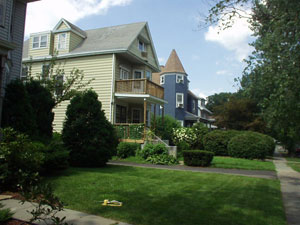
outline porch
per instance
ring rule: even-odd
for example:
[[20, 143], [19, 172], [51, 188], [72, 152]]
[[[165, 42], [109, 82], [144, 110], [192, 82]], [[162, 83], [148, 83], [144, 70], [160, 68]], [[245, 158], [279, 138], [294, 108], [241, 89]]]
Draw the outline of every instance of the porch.
[[[151, 128], [151, 118], [155, 119], [156, 115], [156, 107], [161, 107], [163, 113], [164, 104], [167, 103], [164, 99], [164, 88], [151, 81], [147, 79], [131, 79], [129, 80], [120, 80], [116, 81], [115, 86], [114, 110], [114, 114], [113, 122], [117, 130], [120, 141], [129, 142], [144, 143], [148, 129]], [[164, 116], [164, 113], [161, 115]]]

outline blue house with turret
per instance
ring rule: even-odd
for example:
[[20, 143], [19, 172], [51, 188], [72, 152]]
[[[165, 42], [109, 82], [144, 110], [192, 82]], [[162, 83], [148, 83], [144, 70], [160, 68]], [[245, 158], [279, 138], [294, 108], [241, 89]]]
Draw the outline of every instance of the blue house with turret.
[[[185, 70], [175, 50], [173, 49], [169, 57], [165, 66], [161, 66], [161, 73], [153, 73], [153, 81], [161, 85], [164, 89], [164, 99], [169, 103], [164, 105], [164, 113], [171, 116], [175, 118], [180, 122], [182, 126], [190, 126], [196, 122], [203, 122], [209, 124], [213, 121], [210, 118], [211, 112], [205, 108], [205, 105], [203, 105], [203, 99], [197, 96], [189, 90], [189, 84], [188, 75]], [[162, 112], [157, 112], [160, 114]]]

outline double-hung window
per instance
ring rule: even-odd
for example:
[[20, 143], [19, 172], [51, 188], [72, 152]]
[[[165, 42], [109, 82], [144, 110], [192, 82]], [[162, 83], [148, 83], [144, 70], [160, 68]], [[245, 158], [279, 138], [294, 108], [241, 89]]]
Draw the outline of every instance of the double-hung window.
[[138, 47], [141, 52], [146, 52], [147, 50], [146, 44], [140, 40], [138, 42]]
[[120, 80], [125, 80], [129, 79], [129, 71], [122, 67], [120, 69]]
[[179, 108], [184, 108], [184, 94], [182, 93], [176, 93], [176, 107]]
[[179, 74], [177, 74], [176, 77], [176, 83], [184, 83], [184, 76]]
[[62, 33], [58, 35], [58, 47], [57, 45], [58, 50], [65, 49], [66, 49], [66, 39], [67, 35], [66, 33]]
[[160, 84], [164, 84], [165, 82], [165, 77], [166, 76], [162, 75], [160, 77]]
[[43, 48], [47, 47], [47, 42], [48, 36], [46, 35], [42, 35], [38, 36], [34, 36], [32, 40], [32, 48], [34, 49]]

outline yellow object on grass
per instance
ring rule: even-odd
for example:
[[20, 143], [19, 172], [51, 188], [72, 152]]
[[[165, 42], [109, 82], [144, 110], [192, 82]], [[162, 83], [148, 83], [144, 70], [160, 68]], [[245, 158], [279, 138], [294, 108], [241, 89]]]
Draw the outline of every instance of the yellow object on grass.
[[122, 206], [122, 202], [121, 202], [114, 200], [110, 201], [107, 199], [104, 200], [102, 205], [105, 206], [115, 206], [119, 207]]

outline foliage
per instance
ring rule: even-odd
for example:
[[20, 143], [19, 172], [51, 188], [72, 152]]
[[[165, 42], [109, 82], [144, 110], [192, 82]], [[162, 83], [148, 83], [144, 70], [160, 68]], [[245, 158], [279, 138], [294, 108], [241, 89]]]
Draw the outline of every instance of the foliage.
[[89, 90], [81, 93], [77, 93], [68, 106], [66, 113], [66, 119], [63, 126], [62, 137], [64, 143], [68, 150], [70, 150], [70, 164], [74, 166], [83, 166], [87, 167], [94, 166], [104, 166], [111, 156], [115, 154], [118, 143], [117, 136], [113, 127], [106, 118], [104, 112], [101, 108], [102, 106], [97, 95], [94, 91]]
[[7, 221], [12, 218], [13, 213], [11, 213], [10, 209], [3, 209], [2, 210], [3, 206], [0, 202], [0, 224], [1, 224]]
[[235, 94], [228, 92], [220, 92], [222, 93], [217, 93], [213, 95], [207, 97], [207, 99], [206, 108], [213, 112], [215, 111], [214, 108], [218, 106], [222, 105], [227, 102], [229, 101], [229, 99]]
[[146, 161], [147, 161], [153, 164], [162, 165], [175, 165], [179, 163], [178, 160], [173, 157], [173, 156], [163, 154], [161, 155], [151, 155], [148, 157], [147, 157]]
[[[63, 204], [58, 197], [54, 196], [52, 187], [48, 184], [39, 183], [38, 185], [34, 185], [22, 192], [22, 195], [25, 199], [21, 201], [24, 204], [25, 201], [31, 202], [34, 208], [29, 213], [33, 216], [30, 219], [30, 223], [38, 222], [43, 221], [47, 225], [68, 225], [64, 222], [66, 217], [61, 218], [56, 215], [63, 210]], [[33, 200], [36, 203], [32, 203]]]
[[163, 144], [155, 144], [149, 143], [144, 146], [144, 148], [137, 152], [137, 155], [141, 156], [142, 158], [146, 159], [150, 156], [157, 155], [168, 155], [168, 151], [165, 145]]
[[[84, 79], [84, 71], [77, 68], [73, 68], [67, 76], [64, 68], [65, 62], [57, 61], [57, 57], [55, 54], [50, 61], [43, 62], [43, 66], [47, 68], [44, 72], [38, 74], [34, 74], [41, 82], [51, 93], [55, 101], [55, 106], [64, 101], [69, 100], [76, 95], [77, 92], [86, 88], [94, 79], [91, 79], [85, 82]], [[29, 75], [28, 79], [31, 80], [33, 79], [33, 75], [31, 72], [32, 62], [28, 62], [27, 65], [29, 68]]]
[[177, 146], [177, 156], [180, 157], [182, 156], [184, 150], [191, 150], [191, 146], [186, 142], [184, 141], [182, 141], [178, 143]]
[[234, 137], [229, 141], [228, 146], [228, 152], [231, 157], [241, 158], [252, 159], [265, 159], [269, 152], [269, 146], [267, 140], [266, 142], [266, 137], [258, 133], [248, 131], [250, 132], [244, 132], [241, 134]]
[[52, 123], [54, 118], [54, 114], [52, 111], [55, 105], [55, 102], [49, 90], [42, 86], [40, 82], [36, 80], [31, 80], [30, 82], [26, 82], [25, 87], [28, 94], [33, 111], [37, 127], [37, 134], [39, 138], [41, 138], [48, 139], [52, 137]]
[[130, 156], [134, 156], [136, 153], [140, 148], [140, 144], [136, 143], [130, 143], [123, 142], [119, 143], [119, 144], [117, 148], [117, 156], [121, 158], [126, 158]]
[[[202, 149], [204, 148], [203, 143], [203, 139], [206, 134], [210, 132], [210, 130], [202, 123], [194, 123], [192, 127], [193, 130], [196, 136], [196, 141], [193, 146], [193, 149]], [[187, 150], [189, 149], [184, 149]]]
[[44, 158], [45, 156], [44, 161], [42, 167], [42, 172], [48, 174], [54, 171], [66, 169], [68, 167], [69, 163], [68, 164], [69, 156], [69, 152], [65, 147], [60, 134], [56, 133], [54, 133], [52, 138], [50, 142], [43, 148]]
[[204, 149], [208, 151], [215, 152], [213, 153], [217, 156], [228, 156], [228, 154], [227, 145], [231, 138], [238, 134], [240, 132], [232, 130], [233, 131], [214, 130], [216, 131], [213, 131], [204, 136], [203, 142], [204, 144]]
[[194, 146], [195, 145], [197, 141], [197, 137], [195, 131], [194, 133], [194, 129], [187, 127], [180, 127], [182, 128], [173, 129], [173, 141], [175, 145], [176, 145], [183, 141], [190, 145], [190, 146]]
[[144, 124], [131, 124], [129, 125], [119, 125], [115, 126], [116, 131], [119, 138], [120, 139], [128, 139], [139, 140], [143, 138], [144, 132]]
[[2, 127], [11, 127], [17, 131], [27, 134], [31, 136], [37, 136], [37, 126], [35, 116], [29, 95], [23, 83], [19, 80], [14, 80], [6, 86], [6, 92], [3, 104]]
[[165, 114], [164, 119], [160, 116], [156, 117], [155, 122], [153, 116], [151, 122], [151, 127], [153, 128], [155, 127], [154, 133], [158, 136], [163, 140], [168, 140], [170, 141], [170, 145], [173, 145], [173, 130], [181, 127], [180, 123], [174, 118], [168, 115], [166, 115]]
[[212, 160], [213, 160], [214, 153], [209, 151], [197, 150], [191, 150], [187, 151], [183, 151], [184, 160], [184, 164], [190, 166], [208, 166], [210, 165]]
[[41, 146], [33, 143], [29, 140], [28, 136], [21, 134], [15, 131], [11, 128], [6, 128], [1, 131], [3, 135], [2, 140], [0, 144], [0, 180], [1, 184], [0, 189], [3, 190], [15, 190], [22, 185], [22, 186], [27, 187], [36, 183], [39, 178], [38, 173], [43, 162], [44, 157], [40, 150]]
[[253, 100], [245, 98], [238, 99], [236, 98], [230, 98], [229, 101], [219, 106], [215, 107], [215, 115], [216, 123], [215, 121], [216, 126], [228, 129], [243, 130], [250, 130], [264, 132], [265, 130], [265, 125], [261, 118], [257, 115], [259, 112], [257, 105]]

